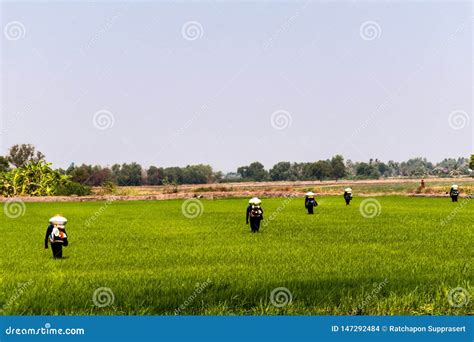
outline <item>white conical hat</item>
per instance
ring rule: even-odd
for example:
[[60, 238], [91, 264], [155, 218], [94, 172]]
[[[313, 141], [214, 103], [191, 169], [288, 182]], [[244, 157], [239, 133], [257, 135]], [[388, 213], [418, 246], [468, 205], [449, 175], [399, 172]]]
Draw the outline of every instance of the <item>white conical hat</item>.
[[249, 201], [249, 205], [250, 204], [258, 205], [261, 204], [261, 200], [259, 198], [255, 197], [253, 199], [252, 197]]
[[344, 189], [345, 192], [352, 193], [352, 189], [351, 188], [348, 188]]
[[306, 195], [307, 196], [313, 196], [316, 194], [314, 193], [310, 191], [311, 192], [307, 192]]
[[51, 218], [50, 219], [49, 221], [51, 224], [64, 225], [69, 221], [64, 217], [59, 215], [56, 215]]
[[452, 186], [453, 189], [458, 189], [458, 185], [454, 184]]

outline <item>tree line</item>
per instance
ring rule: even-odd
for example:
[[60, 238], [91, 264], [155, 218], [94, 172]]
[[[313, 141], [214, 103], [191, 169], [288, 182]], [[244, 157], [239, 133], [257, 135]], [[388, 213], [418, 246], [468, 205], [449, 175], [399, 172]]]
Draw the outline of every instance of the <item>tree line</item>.
[[[71, 164], [67, 169], [57, 169], [61, 174], [66, 175], [74, 182], [88, 186], [102, 186], [109, 183], [125, 186], [180, 184], [203, 184], [219, 182], [250, 181], [288, 181], [311, 180], [366, 179], [377, 179], [381, 177], [422, 177], [430, 175], [443, 177], [470, 175], [474, 166], [474, 154], [469, 158], [447, 158], [438, 163], [431, 163], [425, 158], [413, 158], [403, 162], [389, 161], [385, 163], [377, 159], [371, 159], [366, 162], [354, 162], [350, 160], [346, 160], [340, 155], [335, 155], [330, 159], [299, 163], [295, 162], [283, 161], [277, 163], [267, 170], [262, 163], [255, 161], [248, 165], [238, 167], [236, 171], [225, 174], [219, 171], [214, 171], [210, 165], [201, 164], [182, 167], [164, 167], [152, 166], [145, 168], [136, 162], [119, 164], [115, 164], [110, 167], [84, 164], [80, 165]], [[45, 159], [44, 154], [36, 150], [34, 146], [29, 144], [11, 146], [7, 156], [0, 156], [0, 173], [4, 173], [32, 162], [37, 162]]]

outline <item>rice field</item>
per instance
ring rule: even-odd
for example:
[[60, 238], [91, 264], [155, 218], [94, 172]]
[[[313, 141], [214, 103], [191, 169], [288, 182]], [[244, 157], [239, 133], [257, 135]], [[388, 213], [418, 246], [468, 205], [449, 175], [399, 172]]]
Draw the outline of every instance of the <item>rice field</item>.
[[[473, 298], [469, 301], [473, 280], [472, 261], [474, 256], [473, 201], [465, 198], [454, 204], [449, 199], [383, 196], [372, 199], [355, 197], [350, 206], [346, 207], [341, 195], [317, 198], [319, 204], [314, 215], [307, 215], [301, 198], [281, 198], [263, 199], [264, 221], [259, 234], [252, 234], [245, 222], [246, 199], [90, 202], [58, 203], [26, 203], [18, 218], [8, 217], [6, 207], [0, 218], [1, 247], [0, 304], [3, 314], [14, 315], [235, 315], [423, 315], [463, 315], [473, 313]], [[51, 249], [44, 250], [44, 237], [49, 217], [59, 213], [70, 219], [67, 228], [70, 244], [64, 251], [65, 258], [59, 261], [52, 258]]]

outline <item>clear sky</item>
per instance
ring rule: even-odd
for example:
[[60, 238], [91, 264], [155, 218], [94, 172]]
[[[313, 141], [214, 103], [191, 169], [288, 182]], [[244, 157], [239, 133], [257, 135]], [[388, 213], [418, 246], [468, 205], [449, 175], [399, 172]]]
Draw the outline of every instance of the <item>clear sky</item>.
[[221, 2], [88, 2], [1, 2], [1, 155], [14, 143], [33, 143], [56, 166], [67, 167], [71, 162], [107, 165], [135, 161], [145, 165], [167, 166], [208, 163], [218, 170], [230, 171], [256, 160], [268, 167], [279, 161], [311, 161], [339, 154], [356, 161], [372, 158], [401, 160], [422, 155], [435, 162], [447, 157], [467, 156], [474, 151], [473, 94], [473, 14], [471, 2], [416, 1], [376, 2], [339, 1]]

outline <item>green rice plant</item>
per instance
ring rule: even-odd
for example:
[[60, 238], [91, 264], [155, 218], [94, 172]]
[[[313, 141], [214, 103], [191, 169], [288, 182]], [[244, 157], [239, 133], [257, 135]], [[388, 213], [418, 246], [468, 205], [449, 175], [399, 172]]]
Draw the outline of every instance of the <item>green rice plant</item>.
[[[472, 223], [474, 201], [465, 199], [453, 204], [449, 199], [390, 196], [380, 196], [369, 202], [355, 196], [350, 206], [346, 206], [342, 196], [320, 197], [314, 215], [307, 215], [302, 198], [281, 198], [263, 199], [264, 219], [259, 234], [252, 234], [245, 222], [246, 199], [199, 200], [78, 202], [62, 203], [25, 203], [24, 215], [16, 218], [0, 215], [0, 263], [2, 267], [0, 278], [0, 306], [5, 314], [84, 315], [176, 315], [329, 315], [472, 315], [473, 249], [474, 233]], [[49, 217], [59, 212], [70, 220], [67, 229], [70, 245], [64, 249], [64, 260], [53, 260], [50, 250], [43, 250], [44, 235]], [[459, 288], [471, 294], [470, 300], [453, 305], [450, 300]], [[199, 211], [194, 215], [184, 215], [189, 202]], [[108, 298], [105, 302], [96, 303], [98, 298]]]

